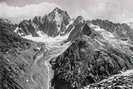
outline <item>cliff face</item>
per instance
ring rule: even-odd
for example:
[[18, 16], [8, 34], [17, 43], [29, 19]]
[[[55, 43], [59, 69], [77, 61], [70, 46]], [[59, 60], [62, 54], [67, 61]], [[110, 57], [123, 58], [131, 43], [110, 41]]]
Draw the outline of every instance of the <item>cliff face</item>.
[[24, 35], [31, 35], [35, 37], [36, 36], [38, 36], [37, 32], [40, 31], [41, 31], [48, 35], [49, 36], [55, 37], [59, 35], [63, 35], [66, 34], [67, 26], [69, 24], [70, 20], [70, 18], [66, 11], [64, 11], [58, 8], [55, 8], [54, 10], [47, 15], [46, 15], [42, 17], [37, 16], [32, 19], [34, 20], [25, 20], [21, 22], [20, 22], [19, 26], [18, 26], [20, 31], [22, 31]]

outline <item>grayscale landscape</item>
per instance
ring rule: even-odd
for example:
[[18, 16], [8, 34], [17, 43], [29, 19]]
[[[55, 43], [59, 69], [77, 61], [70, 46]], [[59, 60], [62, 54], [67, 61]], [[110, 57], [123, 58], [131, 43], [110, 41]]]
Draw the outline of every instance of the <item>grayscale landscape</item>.
[[133, 18], [132, 5], [133, 1], [129, 0], [76, 0], [22, 0], [0, 0], [0, 89], [133, 89]]

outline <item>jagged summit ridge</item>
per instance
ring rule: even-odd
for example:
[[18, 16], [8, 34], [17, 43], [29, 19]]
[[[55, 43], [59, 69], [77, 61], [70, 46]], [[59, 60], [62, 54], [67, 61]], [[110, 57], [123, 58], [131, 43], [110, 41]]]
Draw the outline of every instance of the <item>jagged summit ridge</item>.
[[70, 21], [70, 17], [67, 13], [67, 12], [62, 10], [58, 8], [55, 8], [53, 11], [48, 14], [43, 16], [43, 17], [36, 16], [31, 20], [24, 20], [21, 22], [20, 23], [18, 27], [22, 30], [25, 35], [32, 35], [34, 38], [34, 36], [38, 36], [37, 31], [41, 31], [49, 36], [56, 37], [54, 36], [66, 34], [65, 31], [68, 29], [65, 27], [69, 27], [66, 25], [68, 25]]

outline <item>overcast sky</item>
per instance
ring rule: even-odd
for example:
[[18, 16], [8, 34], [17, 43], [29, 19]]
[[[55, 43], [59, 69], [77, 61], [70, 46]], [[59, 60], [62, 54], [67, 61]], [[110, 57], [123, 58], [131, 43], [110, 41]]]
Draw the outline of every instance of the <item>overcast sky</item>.
[[112, 20], [110, 21], [117, 22], [133, 22], [133, 0], [0, 0], [0, 17], [8, 18], [9, 19], [15, 22], [19, 22], [21, 20], [25, 18], [25, 19], [32, 18], [37, 15], [38, 16], [42, 16], [52, 10], [53, 8], [58, 7], [65, 10], [69, 13], [71, 17], [75, 17], [79, 15], [81, 15], [85, 17], [86, 18], [90, 19], [94, 19], [98, 18]]

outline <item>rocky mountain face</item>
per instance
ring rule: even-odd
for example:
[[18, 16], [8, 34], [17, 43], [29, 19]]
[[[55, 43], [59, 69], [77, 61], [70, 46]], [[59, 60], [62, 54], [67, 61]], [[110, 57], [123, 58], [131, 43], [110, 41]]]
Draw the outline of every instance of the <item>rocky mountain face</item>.
[[[123, 35], [123, 31], [132, 31], [127, 25], [120, 25], [119, 31], [117, 34], [117, 31], [111, 32], [108, 26], [102, 27], [104, 28], [108, 28], [107, 30], [100, 28], [100, 26], [99, 25], [95, 26], [93, 20], [91, 24], [82, 20], [74, 27], [74, 28], [70, 35], [69, 34], [68, 40], [72, 42], [72, 44], [64, 53], [57, 57], [55, 61], [51, 61], [52, 66], [53, 64], [54, 75], [54, 79], [53, 77], [52, 83], [55, 88], [56, 89], [68, 89], [69, 86], [69, 89], [80, 89], [90, 84], [95, 83], [107, 78], [112, 75], [116, 74], [123, 70], [133, 69], [133, 65], [132, 54], [133, 54], [132, 47], [132, 41], [129, 34], [125, 32], [125, 34], [124, 34], [126, 38], [125, 38], [119, 34]], [[124, 27], [122, 26], [127, 26], [128, 28], [124, 29]], [[113, 26], [117, 26], [117, 24], [113, 24]], [[103, 23], [102, 25], [107, 25]], [[108, 25], [112, 25], [112, 22], [111, 24]]]
[[[0, 19], [0, 89], [100, 89], [98, 88], [105, 89], [123, 89], [125, 84], [127, 85], [127, 89], [132, 89], [131, 86], [133, 85], [132, 80], [133, 70], [132, 72], [133, 66], [133, 44], [132, 46], [133, 36], [132, 38], [133, 30], [128, 26], [130, 25], [124, 24], [114, 23], [107, 20], [100, 20], [100, 19], [89, 21], [84, 20], [83, 16], [78, 16], [76, 19], [72, 20], [65, 10], [64, 11], [56, 7], [51, 13], [42, 17], [36, 17], [31, 20], [25, 20], [15, 25], [8, 20]], [[131, 71], [123, 72], [127, 70]], [[118, 87], [121, 85], [123, 87]], [[43, 39], [49, 40], [47, 41]], [[42, 35], [48, 35], [46, 36]]]
[[33, 62], [36, 57], [36, 56], [39, 52], [39, 49], [40, 45], [28, 40], [24, 39], [17, 34], [13, 31], [16, 27], [16, 26], [8, 22], [8, 21], [3, 20], [1, 21], [0, 22], [0, 89], [34, 89], [29, 87], [29, 83], [25, 82], [30, 80], [31, 81], [33, 85], [32, 86], [34, 85], [34, 81], [33, 83], [30, 79], [30, 77], [32, 73], [31, 65], [35, 65], [34, 64]]
[[104, 29], [105, 29], [110, 32], [116, 34], [116, 36], [119, 36], [117, 37], [123, 40], [131, 40], [131, 42], [133, 38], [132, 34], [133, 34], [132, 28], [127, 24], [123, 23], [124, 24], [117, 23], [113, 23], [107, 20], [103, 20], [103, 21], [98, 19], [96, 20], [92, 20], [92, 24], [97, 25]]
[[10, 23], [8, 22], [10, 21], [6, 21], [1, 19], [0, 22], [0, 49], [1, 51], [0, 52], [5, 52], [11, 49], [11, 48], [15, 48], [19, 47], [22, 48], [27, 45], [30, 45], [28, 44], [29, 40], [28, 42], [25, 38], [25, 40], [22, 38], [17, 34], [13, 32], [16, 27], [16, 26]]
[[41, 31], [48, 35], [49, 36], [50, 36], [54, 37], [58, 35], [62, 35], [66, 33], [67, 32], [65, 32], [67, 28], [66, 28], [70, 21], [70, 17], [67, 13], [67, 12], [62, 10], [58, 8], [55, 8], [54, 10], [47, 15], [46, 15], [42, 17], [37, 16], [35, 17], [31, 20], [25, 20], [21, 22], [16, 30], [21, 32], [22, 33], [24, 34], [22, 35], [31, 35], [35, 37], [38, 36], [37, 32], [40, 31]]

